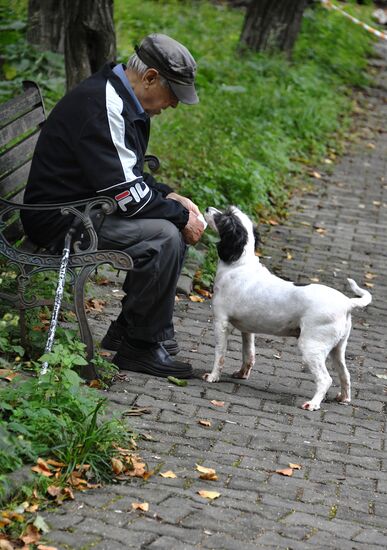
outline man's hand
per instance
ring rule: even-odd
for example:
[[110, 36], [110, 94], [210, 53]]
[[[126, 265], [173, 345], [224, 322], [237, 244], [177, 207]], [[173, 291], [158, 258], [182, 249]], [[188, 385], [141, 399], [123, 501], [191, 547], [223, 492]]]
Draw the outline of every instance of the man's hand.
[[191, 212], [192, 212], [197, 215], [196, 216], [200, 214], [200, 212], [196, 204], [192, 202], [189, 198], [182, 196], [176, 193], [173, 192], [168, 195], [167, 196], [166, 198], [175, 200], [179, 202], [186, 208]]
[[185, 227], [183, 228], [182, 233], [184, 240], [186, 244], [194, 245], [199, 241], [204, 230], [204, 226], [202, 222], [198, 219], [197, 214], [190, 210], [189, 214], [189, 218], [187, 223]]

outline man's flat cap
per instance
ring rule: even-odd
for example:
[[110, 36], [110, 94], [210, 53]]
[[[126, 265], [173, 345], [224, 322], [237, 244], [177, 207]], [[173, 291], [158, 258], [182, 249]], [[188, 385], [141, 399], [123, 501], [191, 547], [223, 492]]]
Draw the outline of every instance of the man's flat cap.
[[199, 101], [194, 85], [196, 69], [196, 63], [193, 57], [186, 47], [180, 43], [164, 34], [155, 33], [149, 35], [142, 40], [139, 46], [134, 47], [136, 52], [141, 61], [150, 68], [155, 68], [168, 82], [172, 90], [180, 102], [187, 104], [197, 104]]

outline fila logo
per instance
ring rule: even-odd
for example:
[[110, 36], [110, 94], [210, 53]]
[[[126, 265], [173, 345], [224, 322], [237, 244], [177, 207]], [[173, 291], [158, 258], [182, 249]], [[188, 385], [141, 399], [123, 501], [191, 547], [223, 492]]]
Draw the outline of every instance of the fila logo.
[[143, 198], [150, 192], [149, 187], [143, 182], [138, 182], [133, 186], [128, 189], [130, 190], [125, 190], [114, 197], [118, 204], [121, 209], [125, 212], [127, 211], [126, 205], [130, 203], [134, 200], [136, 203], [140, 203]]

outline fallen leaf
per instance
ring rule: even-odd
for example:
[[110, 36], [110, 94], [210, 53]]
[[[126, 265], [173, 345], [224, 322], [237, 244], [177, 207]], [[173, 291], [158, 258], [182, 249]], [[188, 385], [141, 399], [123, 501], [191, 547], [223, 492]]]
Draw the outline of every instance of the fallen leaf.
[[26, 545], [33, 544], [39, 541], [41, 537], [41, 536], [37, 527], [32, 524], [28, 524], [22, 536], [20, 536], [20, 540], [22, 540]]
[[206, 298], [210, 298], [212, 297], [212, 293], [211, 293], [207, 290], [199, 288], [195, 289], [195, 291], [202, 296], [204, 296]]
[[94, 298], [89, 298], [85, 303], [85, 311], [88, 312], [94, 311], [98, 312], [102, 312], [106, 303], [106, 301], [100, 299]]
[[39, 504], [35, 504], [28, 506], [26, 509], [26, 511], [32, 513], [38, 510], [39, 508]]
[[288, 251], [287, 254], [287, 260], [292, 260], [293, 258], [292, 254]]
[[369, 280], [371, 280], [377, 277], [377, 275], [369, 272], [368, 271], [365, 275], [365, 278]]
[[199, 490], [198, 493], [201, 497], [206, 498], [212, 500], [217, 498], [221, 496], [221, 494], [220, 493], [215, 491]]
[[125, 467], [122, 461], [118, 459], [113, 457], [111, 460], [113, 472], [116, 474], [118, 474], [122, 473]]
[[49, 465], [51, 465], [58, 468], [62, 468], [66, 466], [65, 463], [56, 461], [57, 460], [51, 459], [49, 459], [45, 462]]
[[319, 282], [319, 278], [317, 277], [311, 277], [310, 280], [311, 281], [315, 283], [318, 283]]
[[12, 381], [19, 373], [13, 371], [9, 369], [0, 369], [0, 378], [3, 378], [9, 381]]
[[374, 149], [375, 149], [375, 144], [373, 143], [367, 143], [367, 148]]
[[14, 550], [14, 546], [6, 539], [0, 539], [0, 550]]
[[55, 498], [60, 495], [62, 494], [62, 488], [58, 486], [54, 485], [51, 485], [47, 487], [47, 493], [51, 496]]
[[113, 354], [111, 352], [105, 351], [99, 351], [99, 355], [102, 357], [109, 357]]
[[365, 282], [364, 285], [365, 286], [368, 288], [373, 288], [374, 286], [374, 284], [373, 283]]
[[40, 531], [44, 533], [48, 533], [50, 530], [47, 524], [42, 516], [38, 515], [37, 515], [33, 523], [34, 526]]
[[102, 389], [102, 384], [101, 380], [97, 379], [93, 379], [88, 383], [89, 387], [98, 389]]
[[316, 171], [314, 171], [313, 173], [312, 171], [312, 176], [317, 179], [321, 179], [321, 177], [322, 177], [320, 173]]
[[268, 223], [273, 226], [279, 225], [279, 222], [274, 219], [270, 219], [269, 218]]
[[289, 467], [293, 469], [294, 470], [300, 470], [302, 468], [301, 465], [292, 463], [289, 463]]
[[37, 461], [37, 465], [32, 467], [31, 466], [31, 470], [40, 474], [46, 477], [50, 477], [54, 475], [46, 461], [38, 457]]
[[315, 231], [320, 234], [322, 235], [326, 234], [326, 229], [324, 228], [318, 227], [320, 228], [316, 228]]
[[144, 512], [147, 512], [149, 509], [149, 503], [145, 502], [141, 503], [137, 502], [133, 502], [131, 505], [133, 510], [140, 510]]
[[204, 302], [204, 298], [203, 298], [199, 296], [194, 295], [190, 295], [189, 297], [190, 301], [195, 302]]
[[129, 468], [128, 475], [134, 477], [140, 477], [142, 478], [146, 472], [146, 467], [145, 463], [141, 462], [139, 458], [135, 455], [131, 455], [128, 457], [126, 457], [127, 461], [129, 464]]
[[375, 374], [375, 376], [381, 379], [386, 379], [387, 381], [387, 374]]
[[213, 401], [210, 401], [211, 404], [218, 407], [222, 407], [226, 404], [225, 403], [224, 401], [211, 400]]
[[274, 472], [284, 476], [289, 476], [289, 477], [293, 475], [293, 469], [291, 468], [286, 468], [282, 469], [274, 470], [276, 471]]
[[170, 382], [178, 386], [182, 387], [187, 386], [188, 383], [187, 380], [182, 380], [177, 378], [173, 376], [168, 376], [167, 379]]
[[325, 158], [324, 161], [326, 164], [332, 164], [332, 160], [329, 158]]
[[160, 476], [164, 478], [169, 478], [173, 479], [177, 478], [176, 474], [172, 471], [168, 471], [166, 472], [162, 472], [161, 471]]
[[204, 426], [207, 427], [211, 427], [211, 421], [203, 419], [202, 419], [198, 420], [198, 422], [199, 424]]
[[50, 546], [44, 545], [39, 545], [37, 546], [38, 550], [58, 550], [57, 547]]
[[2, 518], [1, 520], [0, 518], [0, 529], [6, 526], [6, 525], [10, 525], [12, 523], [10, 519], [6, 518]]
[[208, 480], [215, 481], [218, 479], [215, 469], [205, 467], [198, 465], [196, 465], [196, 469], [200, 474], [200, 478], [204, 480]]

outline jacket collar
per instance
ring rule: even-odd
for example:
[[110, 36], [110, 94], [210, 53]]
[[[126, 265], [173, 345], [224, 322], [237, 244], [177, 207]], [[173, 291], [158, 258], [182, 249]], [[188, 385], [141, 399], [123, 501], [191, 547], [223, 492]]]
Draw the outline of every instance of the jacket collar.
[[138, 111], [136, 102], [134, 98], [118, 76], [112, 70], [116, 64], [110, 63], [103, 66], [101, 70], [102, 75], [107, 79], [108, 79], [120, 97], [125, 101], [125, 105], [127, 109], [127, 113], [131, 121], [139, 120], [146, 121], [150, 118], [145, 112], [139, 113]]

